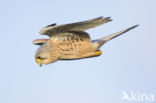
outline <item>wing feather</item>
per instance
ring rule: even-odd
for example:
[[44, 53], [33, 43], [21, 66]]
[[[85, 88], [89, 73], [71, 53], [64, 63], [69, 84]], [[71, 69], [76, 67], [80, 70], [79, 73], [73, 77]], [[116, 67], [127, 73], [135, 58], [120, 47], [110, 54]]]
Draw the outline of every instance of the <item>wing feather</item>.
[[91, 28], [101, 25], [110, 21], [112, 21], [110, 18], [110, 17], [105, 18], [101, 17], [99, 17], [97, 18], [85, 21], [75, 23], [67, 24], [56, 26], [57, 25], [48, 26], [40, 30], [40, 34], [51, 36], [54, 34], [60, 33], [60, 32], [75, 31], [84, 31]]
[[50, 39], [37, 39], [33, 41], [33, 44], [38, 45], [42, 45]]
[[81, 31], [70, 31], [68, 32], [64, 32], [56, 34], [53, 35], [50, 39], [56, 42], [62, 42], [62, 43], [66, 41], [79, 42], [83, 41], [90, 42], [91, 42], [91, 40], [89, 34], [85, 32]]

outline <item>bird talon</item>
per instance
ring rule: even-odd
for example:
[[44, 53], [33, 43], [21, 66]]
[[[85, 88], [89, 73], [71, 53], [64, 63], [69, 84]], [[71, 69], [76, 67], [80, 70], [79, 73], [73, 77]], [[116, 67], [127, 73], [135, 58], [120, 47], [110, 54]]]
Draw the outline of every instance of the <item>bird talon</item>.
[[102, 53], [102, 51], [98, 50], [100, 51], [96, 51], [95, 54], [97, 56], [101, 55]]

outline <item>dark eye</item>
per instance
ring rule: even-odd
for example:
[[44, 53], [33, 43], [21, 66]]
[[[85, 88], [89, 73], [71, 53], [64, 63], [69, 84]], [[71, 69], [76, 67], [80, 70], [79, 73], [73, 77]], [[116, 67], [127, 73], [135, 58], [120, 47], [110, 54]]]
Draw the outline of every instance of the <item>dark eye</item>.
[[39, 54], [36, 58], [37, 59], [43, 60], [47, 58], [45, 58], [41, 57]]
[[41, 59], [41, 58], [38, 54], [37, 59]]

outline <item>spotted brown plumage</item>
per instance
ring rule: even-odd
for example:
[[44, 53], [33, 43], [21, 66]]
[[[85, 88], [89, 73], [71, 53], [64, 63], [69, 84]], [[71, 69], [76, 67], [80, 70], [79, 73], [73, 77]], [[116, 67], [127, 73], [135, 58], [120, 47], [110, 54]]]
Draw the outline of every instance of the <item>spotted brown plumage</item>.
[[104, 44], [104, 43], [126, 32], [138, 26], [139, 25], [136, 25], [113, 34], [100, 39], [92, 40], [91, 39], [89, 35], [85, 30], [101, 25], [110, 21], [112, 21], [109, 16], [106, 18], [100, 17], [97, 18], [81, 22], [74, 23], [61, 25], [51, 24], [40, 30], [40, 34], [46, 35], [49, 36], [49, 39], [38, 39], [33, 41], [33, 43], [40, 46], [37, 51], [35, 57], [36, 62], [41, 66], [43, 64], [48, 64], [54, 62], [58, 60], [68, 60], [86, 58], [91, 57], [95, 57], [101, 55], [102, 51], [98, 49]]

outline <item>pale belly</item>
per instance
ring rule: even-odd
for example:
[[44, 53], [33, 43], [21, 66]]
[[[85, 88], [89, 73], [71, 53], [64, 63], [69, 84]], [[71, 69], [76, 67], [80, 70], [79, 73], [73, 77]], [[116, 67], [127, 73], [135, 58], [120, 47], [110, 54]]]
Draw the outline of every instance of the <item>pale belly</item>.
[[63, 42], [58, 44], [58, 49], [59, 59], [78, 59], [86, 57], [89, 53], [90, 55], [90, 52], [94, 52], [96, 51], [92, 44], [92, 43], [84, 41], [78, 42], [69, 41], [67, 42]]

